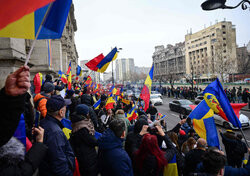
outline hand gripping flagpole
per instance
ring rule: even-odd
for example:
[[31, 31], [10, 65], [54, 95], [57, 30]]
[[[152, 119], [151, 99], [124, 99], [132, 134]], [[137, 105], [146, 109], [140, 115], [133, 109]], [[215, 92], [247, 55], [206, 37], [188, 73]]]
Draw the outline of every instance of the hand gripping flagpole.
[[53, 4], [53, 2], [51, 3], [50, 4], [44, 16], [42, 21], [36, 34], [35, 38], [33, 42], [30, 50], [27, 57], [26, 56], [25, 64], [23, 65], [27, 65], [30, 59], [32, 51], [33, 51], [36, 41], [41, 31], [42, 27], [46, 20]]

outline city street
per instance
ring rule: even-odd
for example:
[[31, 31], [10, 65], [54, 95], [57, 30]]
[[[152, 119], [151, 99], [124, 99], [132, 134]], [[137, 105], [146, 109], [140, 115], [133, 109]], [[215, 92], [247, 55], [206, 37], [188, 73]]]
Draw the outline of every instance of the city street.
[[[180, 120], [179, 115], [177, 112], [170, 111], [169, 106], [169, 102], [175, 99], [171, 98], [168, 98], [164, 97], [163, 100], [163, 105], [156, 106], [156, 107], [158, 111], [159, 112], [167, 116], [167, 129], [169, 130], [173, 128]], [[250, 128], [248, 129], [243, 130], [247, 140], [250, 145]], [[242, 111], [243, 113], [244, 114], [250, 118], [250, 112], [246, 111]], [[224, 130], [225, 132], [225, 128], [217, 125], [217, 130], [221, 128], [223, 132]], [[241, 133], [238, 131], [236, 131], [236, 133]], [[221, 138], [220, 140], [220, 144], [222, 144], [221, 142]], [[220, 139], [220, 134], [219, 137]]]

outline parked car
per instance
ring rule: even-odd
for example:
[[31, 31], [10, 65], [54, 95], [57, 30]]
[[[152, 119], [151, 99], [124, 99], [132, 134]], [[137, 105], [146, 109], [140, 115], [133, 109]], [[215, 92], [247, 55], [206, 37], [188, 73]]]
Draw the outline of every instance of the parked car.
[[151, 103], [154, 105], [162, 105], [163, 104], [163, 100], [157, 95], [151, 95], [150, 98]]
[[160, 97], [162, 100], [162, 96], [161, 93], [160, 93], [157, 91], [151, 91], [151, 95], [156, 95]]
[[194, 104], [190, 101], [185, 99], [180, 99], [182, 100], [174, 100], [169, 103], [169, 107], [171, 111], [174, 111], [180, 113], [184, 115], [189, 115], [192, 110], [190, 106], [188, 105], [192, 105]]
[[[214, 120], [216, 124], [223, 126], [224, 128], [231, 129], [238, 129], [238, 127], [233, 126], [231, 123], [225, 120], [221, 117], [219, 115], [215, 114], [214, 116]], [[240, 112], [239, 120], [240, 120], [242, 127], [243, 128], [249, 128], [250, 126], [250, 121], [248, 117]]]
[[197, 96], [195, 99], [195, 104], [197, 105], [205, 98], [202, 96]]

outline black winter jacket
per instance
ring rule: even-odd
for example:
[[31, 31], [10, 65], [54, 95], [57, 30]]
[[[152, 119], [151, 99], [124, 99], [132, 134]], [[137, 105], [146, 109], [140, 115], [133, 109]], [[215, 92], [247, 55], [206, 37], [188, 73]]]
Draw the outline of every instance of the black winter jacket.
[[26, 155], [25, 154], [25, 148], [23, 144], [18, 140], [14, 137], [12, 137], [6, 144], [1, 147], [0, 148], [0, 176], [31, 176], [35, 171], [38, 167], [46, 153], [47, 149], [46, 145], [42, 143], [37, 143], [33, 144], [33, 145]]
[[9, 140], [13, 135], [18, 125], [20, 118], [22, 112], [23, 114], [25, 107], [25, 94], [18, 96], [12, 97], [14, 96], [9, 96], [5, 94], [5, 90], [3, 87], [0, 92], [0, 113], [1, 111], [0, 120], [0, 147], [8, 142]]
[[93, 135], [89, 134], [89, 132], [87, 128], [83, 128], [73, 133], [72, 132], [70, 139], [70, 143], [73, 149], [79, 163], [79, 168], [81, 175], [92, 176], [96, 176], [98, 173], [98, 164], [97, 153], [95, 149], [95, 148], [98, 144], [97, 145], [97, 141]]

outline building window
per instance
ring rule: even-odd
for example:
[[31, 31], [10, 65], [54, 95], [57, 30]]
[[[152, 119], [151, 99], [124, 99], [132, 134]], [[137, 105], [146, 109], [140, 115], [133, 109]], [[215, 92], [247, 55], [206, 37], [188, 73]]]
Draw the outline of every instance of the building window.
[[212, 35], [213, 36], [215, 36], [214, 32]]
[[207, 41], [205, 41], [204, 44], [207, 44]]
[[222, 51], [225, 53], [226, 53], [226, 50]]
[[223, 30], [223, 34], [226, 34], [225, 30], [224, 32]]
[[226, 43], [224, 43], [223, 46], [226, 47]]
[[226, 38], [223, 38], [223, 40], [226, 40]]
[[227, 26], [223, 25], [222, 24], [222, 28], [225, 28]]

